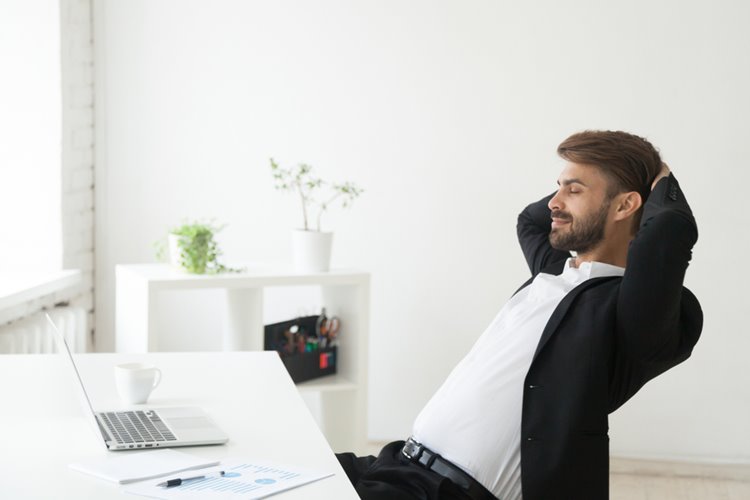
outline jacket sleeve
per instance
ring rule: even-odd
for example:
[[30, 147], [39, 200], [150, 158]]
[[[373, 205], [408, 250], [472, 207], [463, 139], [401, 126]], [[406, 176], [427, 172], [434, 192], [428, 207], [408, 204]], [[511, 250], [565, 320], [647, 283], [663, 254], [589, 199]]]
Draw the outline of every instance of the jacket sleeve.
[[683, 280], [698, 236], [696, 222], [677, 180], [672, 174], [658, 182], [645, 204], [640, 227], [628, 250], [626, 269], [621, 283], [617, 306], [617, 343], [630, 359], [641, 364], [653, 365], [659, 372], [682, 361], [688, 357], [701, 332], [703, 318], [700, 306], [694, 295], [683, 287]]
[[534, 275], [554, 262], [567, 259], [571, 256], [569, 252], [554, 249], [549, 242], [549, 234], [551, 230], [551, 212], [548, 206], [548, 202], [554, 195], [554, 193], [538, 201], [529, 205], [519, 214], [517, 224], [517, 235], [523, 253], [532, 274]]

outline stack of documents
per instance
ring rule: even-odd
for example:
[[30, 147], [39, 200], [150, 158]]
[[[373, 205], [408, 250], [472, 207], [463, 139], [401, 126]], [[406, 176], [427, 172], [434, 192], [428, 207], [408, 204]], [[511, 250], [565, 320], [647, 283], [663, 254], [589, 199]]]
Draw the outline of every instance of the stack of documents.
[[[186, 499], [217, 500], [226, 498], [248, 500], [262, 498], [334, 475], [330, 473], [322, 473], [295, 467], [287, 467], [264, 461], [248, 461], [240, 459], [221, 460], [221, 466], [185, 474], [181, 485], [170, 487], [160, 486], [164, 481], [153, 480], [131, 485], [125, 489], [125, 493], [160, 499]], [[196, 475], [207, 476], [190, 480], [184, 478]], [[181, 477], [176, 476], [167, 479], [176, 479]]]

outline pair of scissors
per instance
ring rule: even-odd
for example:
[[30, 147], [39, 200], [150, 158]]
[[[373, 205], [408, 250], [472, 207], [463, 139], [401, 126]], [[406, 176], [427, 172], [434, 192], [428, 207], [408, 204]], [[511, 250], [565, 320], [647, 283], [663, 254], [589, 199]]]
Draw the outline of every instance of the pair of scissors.
[[321, 314], [316, 321], [316, 333], [319, 339], [319, 345], [324, 348], [331, 346], [337, 337], [340, 329], [340, 321], [337, 316], [327, 317], [325, 308], [324, 307]]
[[299, 329], [298, 325], [292, 325], [290, 328], [284, 331], [284, 337], [286, 338], [286, 342], [284, 345], [284, 350], [289, 354], [294, 354], [295, 349], [298, 345], [298, 335]]

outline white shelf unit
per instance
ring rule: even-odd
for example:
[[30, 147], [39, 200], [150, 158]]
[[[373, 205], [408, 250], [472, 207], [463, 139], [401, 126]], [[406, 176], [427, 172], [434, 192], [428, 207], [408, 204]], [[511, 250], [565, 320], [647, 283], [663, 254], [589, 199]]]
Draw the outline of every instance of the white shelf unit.
[[163, 291], [209, 289], [223, 289], [226, 295], [227, 322], [223, 337], [223, 350], [264, 350], [263, 290], [271, 287], [320, 286], [322, 302], [329, 316], [336, 315], [341, 319], [342, 328], [338, 346], [337, 374], [298, 384], [298, 389], [313, 414], [334, 451], [364, 451], [367, 440], [367, 374], [370, 290], [370, 273], [353, 270], [334, 270], [324, 273], [298, 274], [282, 269], [257, 265], [247, 266], [245, 272], [214, 275], [194, 275], [181, 272], [166, 264], [116, 265], [116, 299], [115, 340], [117, 352], [149, 352], [160, 351], [160, 334], [157, 314], [158, 294]]

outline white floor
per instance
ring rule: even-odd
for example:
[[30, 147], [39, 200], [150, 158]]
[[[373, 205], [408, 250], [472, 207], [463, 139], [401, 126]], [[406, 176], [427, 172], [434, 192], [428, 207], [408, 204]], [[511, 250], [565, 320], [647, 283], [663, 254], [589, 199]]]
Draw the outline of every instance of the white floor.
[[662, 462], [612, 458], [610, 464], [610, 487], [612, 500], [750, 500], [750, 465], [728, 465]]
[[[617, 458], [610, 458], [610, 500], [750, 500], [750, 465], [726, 465], [652, 461]], [[370, 443], [368, 454], [377, 455], [384, 443]]]

